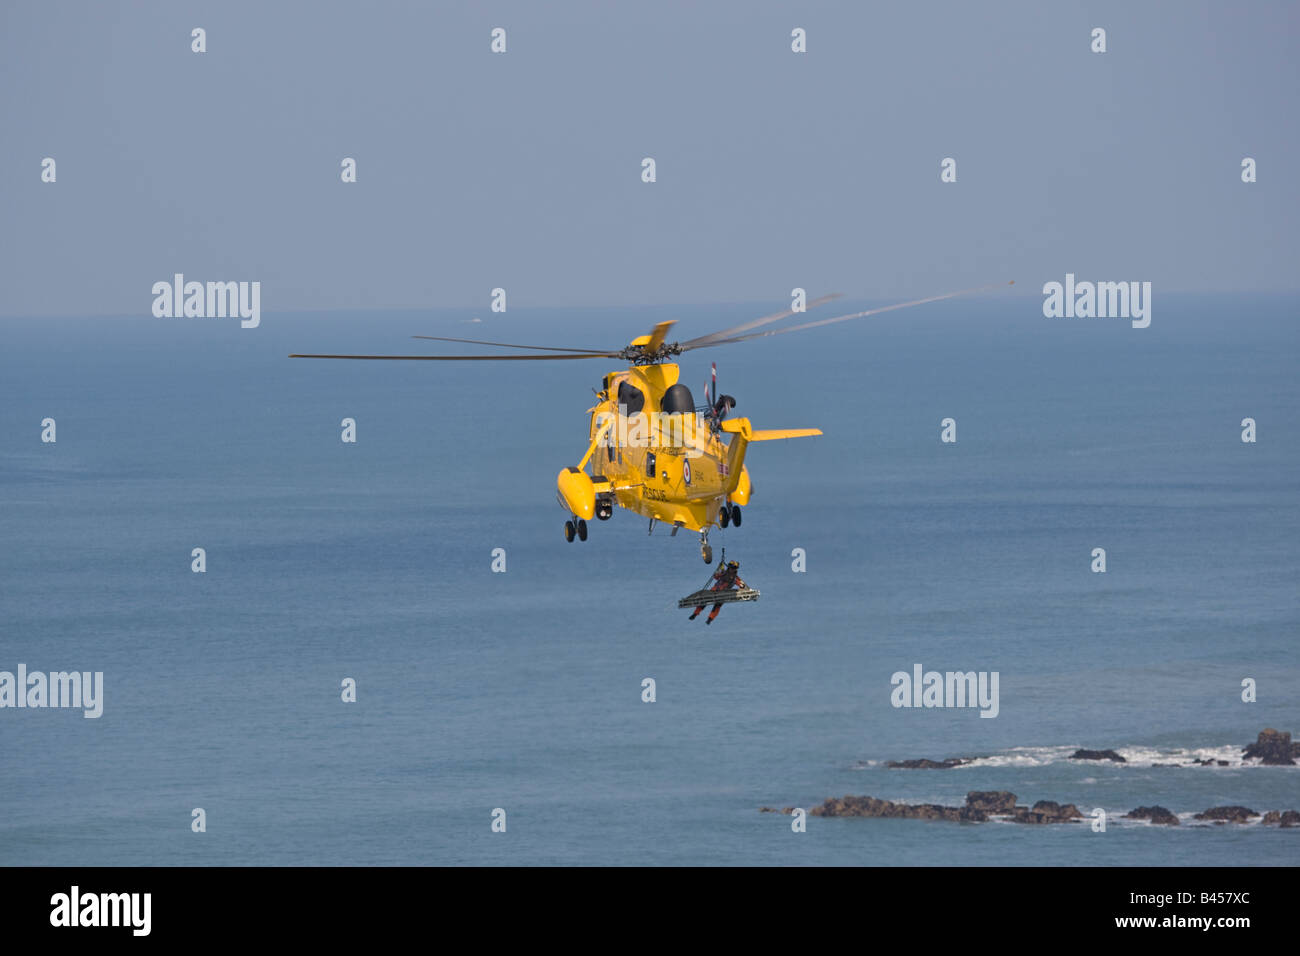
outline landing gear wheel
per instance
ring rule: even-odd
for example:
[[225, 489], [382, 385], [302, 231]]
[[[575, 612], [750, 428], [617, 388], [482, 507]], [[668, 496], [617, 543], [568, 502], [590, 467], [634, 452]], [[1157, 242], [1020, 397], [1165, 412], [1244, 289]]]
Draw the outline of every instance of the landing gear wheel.
[[580, 519], [577, 523], [577, 533], [579, 540], [586, 542], [588, 535], [587, 525], [585, 520]]
[[718, 519], [720, 527], [724, 529], [727, 528], [731, 521], [729, 505], [724, 505], [719, 514], [719, 518]]
[[707, 564], [711, 564], [713, 555], [712, 549], [710, 545], [706, 543], [701, 548], [702, 560]]
[[731, 510], [731, 521], [736, 527], [740, 527], [742, 523], [741, 507], [737, 505], [732, 505]]
[[574, 539], [576, 532], [575, 524], [571, 521], [566, 521], [564, 527], [564, 532], [565, 540], [571, 543]]

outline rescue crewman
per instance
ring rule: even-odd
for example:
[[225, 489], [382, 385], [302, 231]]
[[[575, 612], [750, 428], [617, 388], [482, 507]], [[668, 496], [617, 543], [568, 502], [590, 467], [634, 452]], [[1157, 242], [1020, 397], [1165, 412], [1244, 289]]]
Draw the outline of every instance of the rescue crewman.
[[[728, 561], [724, 567], [720, 567], [714, 572], [713, 579], [716, 583], [709, 589], [713, 591], [723, 591], [731, 589], [732, 587], [743, 588], [747, 587], [743, 579], [739, 578], [738, 572], [739, 564], [735, 561]], [[710, 613], [705, 624], [710, 624], [719, 614], [724, 602], [714, 603]], [[693, 621], [703, 609], [704, 605], [699, 605], [688, 618]]]

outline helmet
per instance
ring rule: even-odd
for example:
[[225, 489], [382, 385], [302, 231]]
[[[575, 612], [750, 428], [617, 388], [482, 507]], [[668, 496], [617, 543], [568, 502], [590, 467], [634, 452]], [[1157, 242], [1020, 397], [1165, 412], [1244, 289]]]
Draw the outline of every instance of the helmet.
[[730, 569], [736, 569], [739, 567], [739, 563], [735, 560], [727, 562], [727, 567]]

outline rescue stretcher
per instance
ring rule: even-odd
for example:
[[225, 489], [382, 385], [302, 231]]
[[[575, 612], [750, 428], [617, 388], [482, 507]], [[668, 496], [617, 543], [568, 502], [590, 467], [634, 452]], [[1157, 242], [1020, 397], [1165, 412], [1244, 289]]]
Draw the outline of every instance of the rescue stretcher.
[[753, 588], [746, 588], [719, 590], [700, 590], [678, 600], [678, 608], [693, 608], [707, 605], [754, 601], [760, 597], [760, 591]]

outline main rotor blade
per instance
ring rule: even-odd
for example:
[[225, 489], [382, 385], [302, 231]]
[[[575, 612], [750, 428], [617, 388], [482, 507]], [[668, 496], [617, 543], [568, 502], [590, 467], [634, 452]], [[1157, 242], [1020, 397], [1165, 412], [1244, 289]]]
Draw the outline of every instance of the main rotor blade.
[[[803, 330], [919, 305], [935, 302], [973, 293], [1001, 287], [1001, 282], [944, 294], [840, 316], [819, 320], [785, 328], [756, 332], [708, 342], [707, 345], [731, 344], [755, 338]], [[1014, 284], [1012, 279], [1007, 285]]]
[[[797, 313], [793, 309], [789, 309], [756, 319], [731, 328], [712, 333], [692, 339], [680, 344], [682, 349], [692, 349], [715, 343], [720, 340], [728, 340], [732, 337], [755, 328], [781, 320]], [[841, 297], [843, 294], [836, 293], [823, 296], [805, 305], [805, 309], [813, 308]]]
[[410, 360], [433, 361], [499, 361], [522, 360], [561, 360], [607, 358], [619, 358], [618, 353], [589, 353], [567, 354], [548, 355], [364, 355], [342, 354], [290, 354], [291, 358], [366, 360]]
[[425, 335], [413, 335], [412, 338], [427, 340], [432, 340], [513, 348], [535, 350], [575, 353], [586, 353], [604, 355], [610, 354], [605, 350], [555, 347], [502, 343], [489, 341]]
[[653, 353], [657, 352], [663, 343], [670, 328], [675, 324], [675, 320], [668, 320], [656, 324], [649, 337], [649, 341], [644, 346], [644, 350], [648, 353]]

